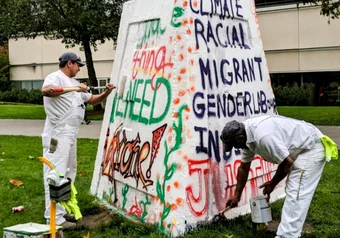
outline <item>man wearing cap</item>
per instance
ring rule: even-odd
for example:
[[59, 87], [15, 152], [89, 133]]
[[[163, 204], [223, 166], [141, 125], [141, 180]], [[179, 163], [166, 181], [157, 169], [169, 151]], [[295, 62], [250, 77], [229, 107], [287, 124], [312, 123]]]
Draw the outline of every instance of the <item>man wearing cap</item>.
[[[112, 84], [107, 84], [105, 91], [98, 95], [89, 94], [87, 85], [79, 83], [74, 78], [80, 70], [85, 64], [74, 52], [66, 52], [61, 55], [59, 59], [59, 70], [48, 75], [45, 79], [42, 88], [42, 93], [44, 97], [44, 107], [46, 115], [44, 130], [42, 134], [43, 155], [53, 163], [59, 173], [65, 174], [67, 169], [69, 169], [67, 176], [74, 182], [77, 170], [76, 141], [80, 125], [83, 119], [85, 107], [84, 104], [86, 102], [92, 105], [98, 104], [104, 100], [110, 94], [114, 87]], [[63, 226], [64, 229], [72, 229], [76, 228], [76, 223], [70, 221], [75, 221], [73, 216], [68, 215], [63, 206], [57, 203], [56, 218], [56, 224]], [[49, 187], [47, 181], [47, 177], [50, 170], [45, 164], [44, 166], [45, 207], [46, 207], [44, 216], [49, 222], [50, 214], [50, 202]], [[60, 90], [53, 90], [62, 87], [74, 87], [78, 87], [77, 91], [69, 92], [60, 92]]]
[[332, 144], [336, 151], [336, 159], [337, 155], [336, 144], [328, 137], [323, 135], [316, 127], [309, 123], [302, 121], [276, 115], [274, 116], [262, 116], [244, 121], [240, 123], [235, 120], [227, 123], [222, 132], [220, 138], [223, 143], [223, 147], [224, 151], [231, 151], [233, 147], [240, 149], [242, 156], [240, 165], [237, 176], [237, 183], [235, 193], [226, 203], [227, 207], [236, 207], [240, 201], [242, 192], [247, 180], [252, 161], [255, 155], [259, 155], [265, 160], [279, 165], [273, 179], [259, 186], [263, 189], [263, 194], [269, 196], [279, 182], [287, 176], [286, 185], [286, 196], [282, 211], [281, 222], [277, 231], [276, 238], [285, 237], [299, 237], [313, 196], [321, 176], [325, 163], [325, 151], [324, 142]]

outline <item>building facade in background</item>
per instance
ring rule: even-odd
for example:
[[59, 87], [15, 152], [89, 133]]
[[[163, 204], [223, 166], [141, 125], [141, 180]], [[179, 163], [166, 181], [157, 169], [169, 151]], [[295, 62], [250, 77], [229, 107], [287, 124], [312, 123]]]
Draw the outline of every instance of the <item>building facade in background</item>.
[[[256, 0], [257, 11], [264, 48], [273, 85], [296, 85], [301, 86], [312, 85], [315, 96], [315, 105], [335, 105], [337, 100], [340, 100], [339, 88], [340, 84], [340, 19], [331, 20], [329, 25], [327, 17], [320, 16], [320, 7], [300, 4], [296, 1], [286, 0]], [[10, 67], [11, 78], [16, 88], [24, 88], [29, 89], [41, 87], [43, 79], [58, 68], [58, 58], [64, 51], [71, 50], [85, 59], [84, 52], [77, 47], [65, 50], [65, 45], [59, 40], [45, 40], [41, 35], [32, 41], [21, 38], [9, 41]], [[115, 52], [113, 42], [109, 41], [104, 44], [98, 46], [98, 51], [93, 53], [94, 64], [98, 79], [102, 79], [101, 85], [110, 77]], [[86, 79], [88, 74], [85, 66], [78, 75], [78, 79]]]
[[340, 97], [339, 91], [340, 81], [340, 19], [332, 20], [328, 23], [328, 18], [320, 15], [320, 6], [314, 6], [299, 4], [295, 1], [283, 0], [284, 1], [256, 0], [257, 6], [257, 11], [264, 48], [273, 85], [288, 85], [309, 86], [313, 87], [314, 93], [314, 105], [338, 105]]
[[[27, 40], [26, 38], [10, 39], [9, 42], [10, 78], [16, 89], [40, 89], [45, 78], [49, 74], [55, 71], [59, 68], [59, 62], [58, 60], [61, 54], [66, 51], [71, 51], [77, 54], [85, 62], [85, 55], [84, 51], [81, 51], [79, 46], [67, 49], [61, 40], [47, 40], [42, 36], [38, 36], [34, 39]], [[98, 44], [98, 51], [95, 52], [92, 47], [92, 51], [94, 66], [98, 80], [98, 85], [105, 86], [110, 77], [113, 63], [114, 53], [115, 53], [113, 41], [107, 41], [101, 45]], [[83, 66], [75, 78], [81, 81], [88, 78], [87, 67]]]

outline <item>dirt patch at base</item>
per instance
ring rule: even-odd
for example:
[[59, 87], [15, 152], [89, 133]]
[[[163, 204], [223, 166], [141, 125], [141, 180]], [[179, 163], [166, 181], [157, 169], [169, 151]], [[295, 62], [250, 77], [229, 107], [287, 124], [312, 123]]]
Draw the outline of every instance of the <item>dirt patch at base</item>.
[[100, 211], [98, 214], [90, 215], [84, 217], [80, 220], [77, 222], [77, 226], [82, 228], [91, 229], [97, 228], [101, 226], [101, 225], [105, 225], [109, 224], [112, 218], [115, 214], [111, 211], [106, 209], [100, 209]]
[[[279, 225], [280, 221], [272, 221], [268, 223], [267, 230], [274, 232], [276, 232]], [[306, 233], [311, 233], [313, 231], [313, 227], [310, 225], [311, 224], [305, 223], [303, 227], [303, 232]]]

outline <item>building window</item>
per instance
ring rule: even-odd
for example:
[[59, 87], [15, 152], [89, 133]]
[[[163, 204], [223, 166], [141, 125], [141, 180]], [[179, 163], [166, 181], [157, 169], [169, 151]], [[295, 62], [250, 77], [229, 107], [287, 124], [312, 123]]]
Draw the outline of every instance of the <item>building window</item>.
[[275, 6], [284, 5], [289, 4], [302, 2], [303, 1], [289, 0], [256, 0], [255, 3], [257, 7]]
[[21, 81], [12, 81], [13, 89], [21, 89]]
[[27, 89], [29, 92], [32, 88], [32, 82], [30, 81], [22, 81], [21, 88], [22, 89]]
[[105, 87], [109, 80], [108, 78], [101, 78], [96, 80], [98, 80], [98, 86], [104, 87], [103, 86]]
[[43, 81], [32, 81], [32, 88], [35, 89], [41, 89], [43, 84]]
[[312, 89], [314, 97], [313, 105], [320, 106], [340, 106], [340, 72], [306, 72], [304, 73], [276, 73], [270, 75], [273, 88], [274, 87], [282, 86], [289, 87], [295, 87], [293, 86], [302, 87], [308, 87]]
[[27, 89], [29, 91], [33, 89], [38, 89], [40, 90], [42, 88], [43, 82], [44, 81], [41, 80], [37, 81], [12, 81], [13, 87], [15, 89]]

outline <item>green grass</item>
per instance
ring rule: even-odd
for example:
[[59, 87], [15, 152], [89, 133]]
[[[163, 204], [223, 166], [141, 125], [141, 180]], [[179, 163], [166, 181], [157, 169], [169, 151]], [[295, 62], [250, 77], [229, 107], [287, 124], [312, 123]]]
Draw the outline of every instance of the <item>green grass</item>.
[[3, 119], [45, 119], [46, 115], [44, 111], [44, 109], [42, 105], [35, 105], [15, 104], [0, 104], [0, 118]]
[[297, 119], [304, 120], [311, 123], [315, 125], [319, 125], [338, 126], [340, 125], [340, 107], [278, 107], [278, 110], [279, 114], [285, 116]]
[[[21, 223], [33, 222], [44, 223], [43, 215], [44, 207], [44, 197], [42, 165], [36, 158], [42, 154], [41, 141], [39, 137], [13, 136], [6, 136], [0, 135], [0, 225], [0, 238], [3, 228]], [[340, 160], [327, 163], [321, 180], [313, 200], [306, 222], [313, 227], [312, 232], [307, 234], [303, 234], [302, 238], [339, 237], [340, 223], [340, 175], [339, 171]], [[89, 192], [98, 144], [98, 140], [88, 139], [78, 139], [78, 171], [76, 185], [79, 193], [78, 200], [83, 215], [94, 214], [98, 209], [98, 204], [94, 202], [94, 198]], [[118, 215], [113, 217], [110, 223], [89, 231], [85, 229], [71, 232], [64, 232], [64, 237], [80, 238], [90, 232], [90, 238], [113, 237], [166, 237], [151, 226], [138, 225]], [[246, 215], [235, 219], [214, 224], [201, 226], [185, 235], [186, 238], [203, 237], [226, 237], [233, 234], [233, 238], [274, 237], [276, 233], [268, 231], [253, 231], [250, 215]], [[274, 219], [279, 220], [282, 205], [282, 201], [273, 203], [272, 210]], [[22, 205], [26, 208], [24, 212], [12, 214], [11, 207]], [[10, 179], [20, 179], [24, 184], [19, 187], [15, 187], [9, 183]]]
[[[32, 105], [26, 104], [4, 103], [0, 103], [0, 119], [44, 119], [46, 118], [46, 114], [45, 114], [43, 105]], [[103, 115], [102, 113], [98, 115], [92, 115], [88, 116], [89, 121], [90, 120], [101, 120], [103, 119]], [[93, 111], [93, 107], [88, 105], [87, 110], [89, 112]]]
[[[294, 118], [304, 120], [311, 123], [315, 125], [323, 125], [336, 126], [340, 125], [340, 107], [284, 107], [278, 107], [279, 114], [285, 116]], [[8, 104], [0, 103], [0, 119], [45, 119], [45, 115], [44, 110], [42, 105], [36, 105], [14, 104]], [[87, 109], [88, 113], [93, 115], [88, 116], [89, 120], [103, 120], [103, 114], [96, 115], [90, 112], [94, 111], [92, 106], [88, 106]]]

